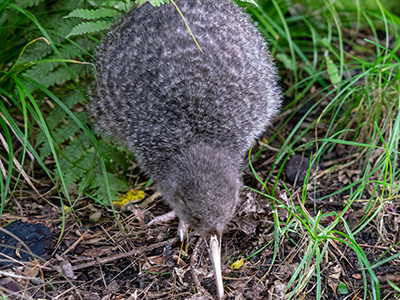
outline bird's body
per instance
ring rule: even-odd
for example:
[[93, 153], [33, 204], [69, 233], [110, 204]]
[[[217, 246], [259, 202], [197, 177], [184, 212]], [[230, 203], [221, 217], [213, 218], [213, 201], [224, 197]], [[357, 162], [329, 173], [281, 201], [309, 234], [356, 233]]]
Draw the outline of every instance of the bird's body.
[[96, 52], [96, 65], [97, 85], [93, 91], [90, 109], [92, 115], [98, 119], [98, 130], [120, 142], [133, 152], [142, 170], [154, 178], [156, 185], [178, 217], [194, 229], [205, 235], [220, 235], [232, 216], [242, 187], [239, 169], [252, 141], [263, 132], [280, 106], [280, 90], [276, 87], [277, 76], [264, 39], [241, 8], [227, 0], [177, 0], [176, 3], [186, 20], [203, 53], [197, 47], [175, 7], [171, 4], [153, 7], [148, 3], [129, 12], [120, 23], [111, 30]]

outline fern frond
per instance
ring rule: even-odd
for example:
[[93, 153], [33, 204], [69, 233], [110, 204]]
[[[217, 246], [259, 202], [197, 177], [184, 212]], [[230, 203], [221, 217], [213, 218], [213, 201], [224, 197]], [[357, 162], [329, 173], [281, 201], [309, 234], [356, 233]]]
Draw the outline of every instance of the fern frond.
[[[39, 40], [34, 43], [28, 46], [24, 53], [22, 55], [19, 61], [20, 63], [27, 62], [34, 62], [44, 58], [53, 52], [53, 48], [42, 40]], [[51, 32], [47, 32], [55, 44], [59, 44], [63, 38], [59, 35]], [[35, 30], [29, 36], [32, 41], [42, 34]], [[60, 23], [58, 18], [58, 20], [57, 27]], [[58, 58], [60, 57], [55, 57]]]
[[[36, 80], [40, 84], [46, 87], [52, 86], [57, 84], [64, 83], [72, 78], [68, 70], [61, 66], [53, 71], [46, 74], [40, 73], [40, 69], [35, 69], [33, 68], [28, 70], [24, 75], [31, 78]], [[79, 76], [85, 76], [86, 72], [85, 66], [80, 64], [73, 64], [69, 65], [69, 69], [74, 77]], [[38, 87], [26, 84], [27, 88], [32, 92]], [[29, 71], [34, 70], [36, 71]]]
[[[74, 166], [67, 170], [68, 171], [63, 172], [63, 177], [65, 184], [67, 187], [71, 185], [73, 183], [77, 181], [82, 178], [85, 173], [85, 170], [76, 166]], [[89, 158], [93, 160], [93, 157], [91, 157]]]
[[[61, 63], [59, 62], [54, 62], [50, 63], [46, 63], [42, 64], [34, 65], [29, 69], [25, 72], [24, 76], [35, 79], [40, 83], [47, 81], [41, 81], [37, 79], [41, 78], [51, 76], [50, 72], [57, 68]], [[61, 56], [65, 59], [75, 59], [78, 57], [82, 58], [83, 55], [86, 50], [81, 48], [74, 45], [69, 44], [69, 45], [59, 50]], [[54, 54], [45, 58], [47, 59], [57, 59], [60, 57]], [[57, 85], [60, 82], [56, 82]]]
[[34, 79], [38, 80], [37, 79], [43, 76], [47, 76], [47, 74], [55, 69], [59, 64], [59, 62], [54, 62], [56, 63], [47, 63], [33, 66], [24, 73], [24, 76]]
[[150, 1], [151, 5], [159, 7], [159, 6], [164, 4], [168, 4], [171, 2], [168, 0], [152, 0]]
[[[63, 173], [67, 171], [74, 165], [80, 160], [81, 160], [84, 155], [86, 155], [87, 150], [90, 145], [90, 141], [86, 134], [81, 133], [70, 142], [63, 152], [64, 156], [60, 155], [59, 160], [59, 166], [63, 172]], [[83, 170], [88, 168], [82, 167]], [[64, 158], [67, 157], [68, 159]]]
[[[87, 176], [89, 176], [89, 170], [92, 168], [96, 161], [95, 160], [95, 156], [96, 156], [94, 151], [90, 152], [87, 151], [78, 162], [65, 172], [64, 179], [67, 186], [71, 185], [73, 183], [78, 181], [79, 180], [84, 183], [88, 180]], [[89, 186], [90, 185], [91, 181], [88, 181]]]
[[81, 133], [70, 142], [63, 152], [65, 156], [69, 158], [72, 161], [78, 161], [84, 155], [91, 144], [89, 138], [85, 133]]
[[115, 10], [111, 9], [97, 9], [93, 10], [87, 9], [77, 9], [67, 14], [69, 15], [62, 17], [65, 18], [69, 18], [73, 17], [91, 20], [92, 19], [97, 19], [104, 18], [108, 17], [117, 18], [121, 16], [121, 13]]
[[33, 62], [41, 59], [53, 52], [53, 51], [52, 47], [42, 40], [37, 40], [34, 44], [29, 46], [25, 51], [21, 57], [19, 61], [20, 63], [27, 62]]
[[[56, 145], [60, 144], [75, 134], [80, 128], [78, 124], [70, 118], [67, 118], [67, 123], [62, 125], [53, 132], [52, 135], [54, 141]], [[50, 147], [49, 142], [45, 142], [42, 147], [40, 151], [40, 157], [43, 159], [48, 156], [51, 152], [51, 148]], [[79, 112], [75, 113], [75, 116], [84, 124], [87, 120], [87, 113], [83, 111], [84, 112]]]
[[63, 153], [71, 162], [67, 161], [64, 156], [60, 156], [59, 161], [59, 166], [63, 172], [65, 184], [68, 186], [77, 181], [91, 168], [94, 162], [94, 158], [95, 154], [93, 146], [89, 148], [90, 144], [90, 140], [86, 134], [81, 133], [66, 147]]
[[103, 30], [108, 29], [113, 23], [109, 21], [99, 21], [95, 22], [87, 22], [81, 23], [74, 27], [70, 33], [65, 37], [68, 38], [71, 36], [97, 32]]
[[116, 147], [110, 143], [103, 139], [99, 141], [99, 146], [102, 152], [105, 159], [110, 162], [113, 162], [120, 166], [124, 169], [127, 169], [129, 160], [125, 152], [120, 150]]
[[54, 26], [57, 28], [57, 32], [62, 36], [64, 37], [76, 26], [81, 22], [79, 19], [62, 19], [63, 15], [64, 14], [58, 14], [58, 17], [53, 19], [49, 22], [49, 26]]
[[[157, 6], [158, 7], [163, 4], [170, 3], [170, 1], [168, 0], [150, 0], [150, 4], [154, 6]], [[148, 0], [137, 0], [136, 3], [137, 5], [141, 5], [147, 1]]]
[[[84, 2], [81, 0], [57, 0], [54, 6], [54, 9], [57, 10], [64, 10], [64, 16], [66, 11], [71, 11], [77, 8], [82, 7], [83, 9], [84, 5]], [[89, 5], [91, 5], [90, 1], [86, 1], [90, 3]], [[102, 0], [100, 1], [104, 2], [106, 1]]]
[[[51, 131], [62, 121], [62, 119], [66, 117], [67, 113], [64, 109], [59, 106], [57, 106], [52, 110], [51, 111], [46, 119], [47, 128]], [[84, 101], [84, 99], [80, 92], [76, 91], [73, 94], [63, 100], [64, 105], [68, 108], [70, 109], [76, 104]], [[36, 139], [36, 143], [35, 147], [39, 147], [42, 143], [46, 141], [46, 136], [45, 134], [42, 130], [38, 135]]]
[[[69, 139], [69, 137], [74, 135], [76, 131], [80, 128], [78, 124], [70, 118], [69, 117], [67, 123], [62, 125], [60, 128], [56, 129], [55, 133], [53, 137], [57, 145], [63, 142], [68, 139]], [[84, 111], [80, 112], [76, 112], [75, 115], [82, 123], [86, 123], [87, 119], [87, 113]]]
[[[108, 196], [106, 186], [104, 183], [104, 177], [102, 173], [98, 172], [99, 173], [95, 173], [93, 180], [91, 182], [90, 189], [97, 189], [96, 193], [97, 199], [101, 204], [105, 205], [109, 205]], [[114, 201], [119, 199], [118, 195], [122, 192], [128, 190], [128, 184], [121, 180], [115, 175], [107, 172], [107, 176], [110, 190], [111, 194], [111, 200]]]
[[20, 7], [23, 8], [31, 7], [39, 5], [40, 3], [44, 1], [45, 0], [15, 0], [15, 4]]

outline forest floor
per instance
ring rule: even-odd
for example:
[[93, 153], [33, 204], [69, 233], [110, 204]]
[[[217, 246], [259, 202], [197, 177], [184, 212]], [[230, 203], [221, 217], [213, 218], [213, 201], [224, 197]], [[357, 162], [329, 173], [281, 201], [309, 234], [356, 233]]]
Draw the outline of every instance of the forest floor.
[[[282, 176], [278, 181], [275, 196], [281, 203], [275, 201], [275, 208], [271, 209], [271, 200], [247, 187], [266, 193], [265, 188], [251, 171], [246, 158], [243, 178], [245, 186], [237, 212], [224, 234], [222, 242], [222, 269], [225, 289], [228, 299], [284, 299], [283, 295], [295, 291], [295, 299], [316, 299], [315, 285], [317, 280], [322, 280], [322, 299], [344, 299], [350, 295], [352, 299], [361, 299], [364, 287], [371, 290], [369, 274], [365, 283], [362, 274], [364, 270], [356, 251], [347, 244], [330, 239], [324, 256], [310, 253], [311, 237], [305, 226], [299, 223], [281, 235], [277, 235], [277, 250], [274, 256], [274, 212], [283, 228], [293, 220], [293, 212], [283, 206], [301, 208], [303, 220], [323, 214], [317, 225], [326, 228], [335, 220], [335, 214], [342, 214], [350, 231], [354, 231], [366, 216], [374, 215], [374, 221], [357, 233], [353, 237], [371, 265], [378, 260], [384, 259], [399, 251], [399, 246], [389, 247], [399, 241], [400, 204], [397, 198], [379, 208], [382, 202], [377, 202], [365, 212], [374, 188], [366, 189], [364, 195], [353, 202], [344, 212], [350, 192], [333, 193], [348, 185], [349, 181], [356, 181], [362, 171], [363, 163], [359, 158], [360, 154], [343, 145], [338, 145], [309, 169], [309, 156], [317, 149], [309, 149], [301, 154], [293, 155], [283, 168]], [[65, 299], [209, 299], [207, 295], [200, 296], [193, 282], [191, 268], [195, 268], [195, 273], [203, 287], [216, 298], [215, 286], [211, 264], [206, 250], [200, 246], [196, 265], [191, 260], [194, 248], [200, 238], [192, 232], [182, 244], [177, 237], [178, 220], [165, 224], [150, 226], [145, 225], [154, 217], [166, 213], [170, 210], [151, 186], [145, 189], [146, 198], [143, 202], [132, 201], [117, 210], [119, 221], [123, 228], [130, 228], [129, 232], [122, 231], [117, 224], [111, 210], [96, 204], [89, 197], [82, 197], [75, 208], [75, 216], [71, 211], [66, 214], [65, 232], [61, 235], [61, 209], [50, 192], [43, 198], [34, 196], [35, 192], [28, 185], [20, 184], [19, 191], [20, 197], [15, 197], [11, 210], [3, 214], [3, 222], [23, 217], [23, 222], [40, 223], [50, 228], [55, 242], [46, 246], [44, 259], [49, 258], [49, 268], [34, 274], [43, 280], [41, 284], [27, 288], [25, 292], [34, 298]], [[287, 113], [277, 117], [275, 123], [253, 147], [253, 153], [258, 153], [252, 164], [260, 179], [264, 180], [269, 176], [267, 193], [271, 193], [280, 165], [270, 174], [279, 145], [293, 129], [301, 117], [299, 113], [281, 129], [277, 139], [267, 147], [263, 147], [262, 140], [268, 140], [281, 125]], [[398, 261], [392, 260], [373, 269], [378, 280], [382, 299], [391, 289], [386, 280], [400, 283], [400, 266]], [[38, 191], [44, 193], [55, 190], [38, 171], [33, 178]], [[9, 282], [3, 286], [18, 293], [24, 287], [25, 279], [20, 279], [17, 283]], [[303, 276], [296, 280], [290, 290], [286, 290], [294, 274], [304, 259], [308, 262], [301, 267]], [[135, 190], [142, 188], [147, 179], [138, 175]], [[336, 231], [349, 234], [342, 221], [335, 226]], [[303, 142], [315, 140], [314, 132], [303, 136]], [[317, 278], [314, 270], [318, 264], [323, 278]], [[324, 127], [319, 125], [318, 134], [324, 134]], [[310, 169], [308, 184], [303, 184]], [[311, 119], [318, 116], [310, 114]], [[335, 232], [332, 236], [341, 236]]]

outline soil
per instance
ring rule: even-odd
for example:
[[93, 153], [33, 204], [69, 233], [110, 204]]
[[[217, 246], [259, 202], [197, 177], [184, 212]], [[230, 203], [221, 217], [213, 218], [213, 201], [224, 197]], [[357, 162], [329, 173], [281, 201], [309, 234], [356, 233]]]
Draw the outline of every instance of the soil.
[[[271, 194], [280, 165], [271, 172], [277, 149], [293, 128], [298, 120], [294, 119], [283, 127], [278, 136], [268, 147], [263, 147], [262, 141], [269, 140], [282, 124], [284, 118], [277, 118], [276, 122], [253, 147], [252, 153], [260, 154], [251, 162], [259, 177], [268, 182], [266, 190], [251, 171], [246, 159], [243, 175], [244, 189], [242, 193], [242, 202], [227, 229], [222, 240], [222, 269], [227, 299], [283, 299], [283, 295], [296, 291], [294, 299], [316, 299], [317, 272], [307, 273], [315, 264], [320, 264], [322, 299], [362, 298], [365, 289], [372, 291], [370, 277], [348, 240], [339, 234], [357, 230], [360, 220], [373, 215], [380, 203], [367, 205], [371, 196], [366, 188], [365, 194], [351, 204], [343, 217], [347, 226], [340, 222], [335, 227], [336, 233], [330, 233], [331, 237], [341, 238], [344, 242], [331, 239], [324, 256], [311, 255], [302, 271], [301, 283], [297, 276], [294, 284], [286, 291], [291, 279], [314, 242], [309, 233], [289, 212], [284, 206], [296, 207], [299, 216], [305, 220], [300, 211], [301, 206], [310, 216], [322, 215], [319, 224], [325, 228], [336, 219], [333, 213], [340, 214], [348, 203], [350, 190], [333, 194], [347, 185], [352, 176], [357, 176], [362, 165], [359, 161], [342, 168], [355, 160], [354, 149], [338, 146], [318, 163], [312, 166], [307, 188], [308, 192], [300, 204], [309, 165], [309, 157], [316, 149], [308, 149], [297, 153], [285, 164], [274, 195], [279, 201], [271, 202], [270, 198], [256, 192]], [[183, 244], [177, 238], [178, 219], [166, 224], [147, 226], [146, 223], [156, 216], [166, 213], [170, 210], [159, 196], [145, 206], [140, 203], [131, 203], [117, 210], [120, 226], [116, 222], [111, 209], [97, 205], [88, 197], [81, 198], [75, 208], [75, 214], [68, 212], [62, 235], [61, 209], [56, 197], [48, 196], [45, 201], [27, 188], [21, 196], [13, 199], [11, 208], [3, 216], [3, 224], [22, 215], [24, 221], [31, 220], [44, 223], [52, 230], [54, 245], [41, 254], [42, 260], [47, 261], [46, 268], [32, 276], [40, 280], [37, 284], [24, 280], [0, 281], [1, 286], [18, 294], [23, 292], [33, 298], [65, 299], [210, 299], [209, 293], [217, 300], [211, 263], [206, 250], [199, 243], [200, 237], [193, 231]], [[399, 239], [399, 202], [393, 201], [382, 208], [371, 222], [353, 237], [371, 264], [388, 258], [398, 252], [398, 246], [392, 247]], [[381, 298], [392, 295], [393, 289], [387, 282], [389, 280], [398, 285], [400, 280], [400, 261], [394, 259], [373, 269], [380, 284]], [[282, 230], [288, 226], [283, 235], [274, 240], [274, 212]], [[192, 267], [196, 269], [195, 275], [206, 293], [202, 295], [194, 283]], [[196, 259], [197, 263], [192, 266], [191, 260], [196, 243], [199, 248]], [[44, 181], [36, 186], [43, 194], [53, 187], [43, 188]], [[149, 196], [156, 192], [152, 186], [144, 191]], [[318, 248], [320, 252], [326, 244], [326, 239]], [[239, 261], [237, 270], [231, 265]], [[41, 182], [38, 171], [36, 177], [37, 182]]]

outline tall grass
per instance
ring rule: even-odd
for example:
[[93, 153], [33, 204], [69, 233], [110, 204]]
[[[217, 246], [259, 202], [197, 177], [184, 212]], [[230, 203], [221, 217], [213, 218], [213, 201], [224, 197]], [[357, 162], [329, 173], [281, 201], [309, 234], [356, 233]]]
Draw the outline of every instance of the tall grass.
[[[335, 6], [329, 1], [317, 1], [310, 5], [298, 0], [296, 7], [280, 6], [273, 0], [255, 7], [247, 6], [261, 30], [268, 38], [277, 61], [281, 61], [281, 67], [290, 71], [286, 79], [289, 83], [285, 95], [289, 100], [282, 113], [287, 117], [269, 141], [271, 143], [309, 101], [311, 107], [300, 119], [285, 138], [277, 154], [269, 177], [262, 179], [256, 176], [268, 192], [266, 182], [272, 180], [275, 184], [286, 185], [280, 180], [285, 162], [295, 153], [311, 153], [309, 166], [323, 164], [327, 153], [335, 152], [339, 147], [356, 156], [344, 166], [337, 164], [325, 170], [317, 169], [312, 175], [310, 170], [300, 193], [287, 188], [286, 192], [290, 199], [288, 203], [265, 194], [273, 201], [278, 201], [275, 206], [286, 208], [291, 214], [286, 223], [280, 223], [276, 214], [275, 221], [275, 236], [282, 238], [294, 229], [305, 239], [303, 258], [287, 286], [287, 298], [299, 297], [313, 275], [317, 277], [315, 291], [318, 300], [322, 296], [324, 283], [320, 265], [326, 253], [336, 249], [340, 254], [337, 244], [343, 243], [351, 247], [357, 256], [364, 283], [364, 298], [381, 299], [380, 284], [373, 270], [379, 265], [397, 259], [400, 255], [398, 251], [390, 256], [388, 250], [378, 261], [370, 262], [354, 236], [374, 224], [388, 221], [383, 216], [384, 209], [399, 197], [399, 177], [398, 160], [400, 107], [399, 98], [399, 58], [396, 54], [400, 47], [399, 33], [400, 19], [377, 2], [377, 10], [367, 10], [359, 4], [347, 11], [345, 1], [336, 1]], [[347, 194], [346, 205], [329, 226], [321, 226], [320, 220], [333, 214], [314, 211], [310, 214], [304, 206], [307, 195], [311, 195], [315, 202]], [[329, 173], [337, 177], [339, 168], [352, 168], [359, 173], [358, 179], [350, 180], [340, 188], [321, 197], [315, 197], [319, 180]], [[355, 228], [350, 229], [344, 216], [352, 204], [360, 201], [367, 202], [364, 216]], [[345, 232], [336, 231], [339, 222], [344, 224]], [[280, 240], [276, 239], [274, 256], [276, 256]], [[395, 250], [399, 243], [387, 245], [389, 249]], [[311, 141], [305, 142], [311, 136], [315, 137]], [[253, 158], [257, 157], [263, 150], [262, 148]]]

